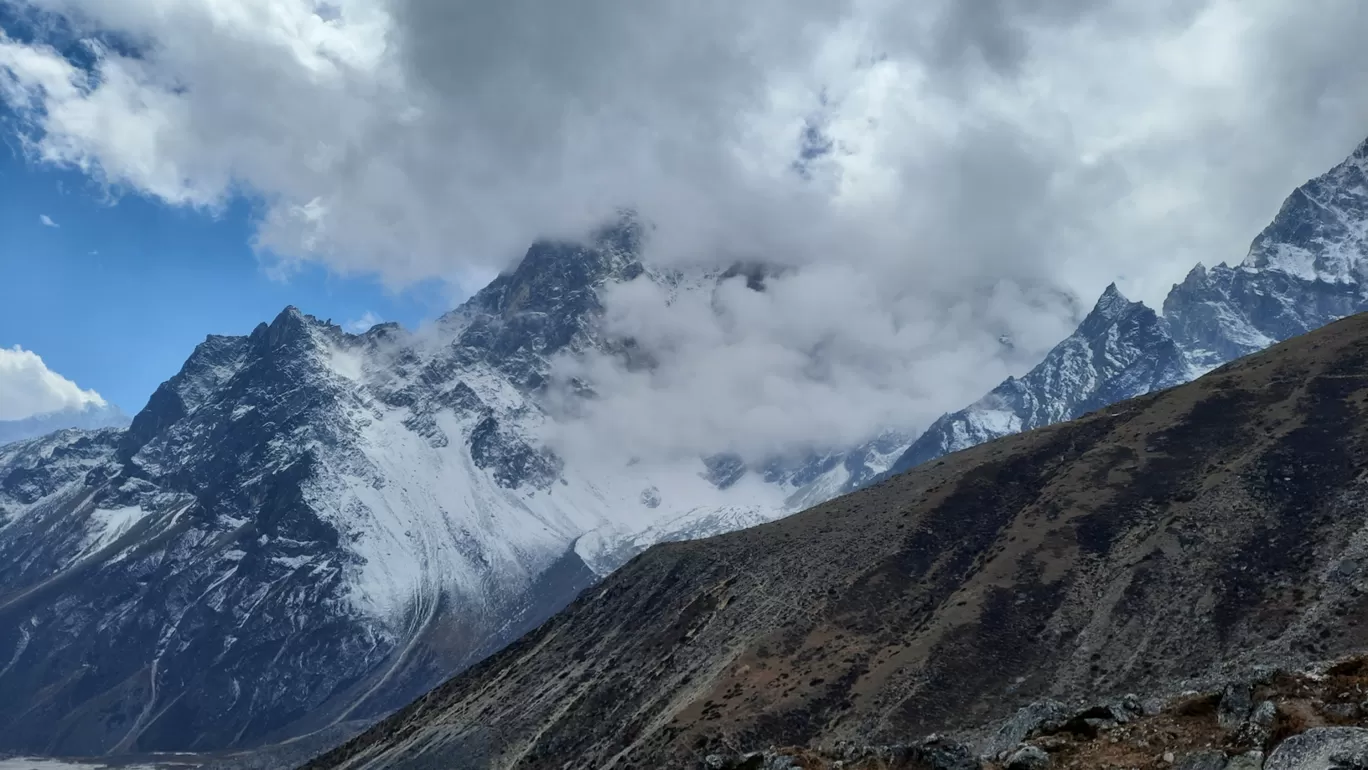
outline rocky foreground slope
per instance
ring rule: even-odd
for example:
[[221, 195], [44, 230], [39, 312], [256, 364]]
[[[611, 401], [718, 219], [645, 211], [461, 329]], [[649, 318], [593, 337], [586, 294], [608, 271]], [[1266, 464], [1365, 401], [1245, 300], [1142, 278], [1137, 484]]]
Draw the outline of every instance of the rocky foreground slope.
[[1086, 770], [1105, 768], [1152, 770], [1348, 770], [1364, 767], [1368, 753], [1368, 660], [1356, 657], [1302, 671], [1267, 668], [1204, 691], [1189, 690], [1167, 698], [1142, 699], [1133, 695], [1087, 704], [1070, 705], [1054, 700], [1040, 701], [1022, 709], [989, 732], [964, 743], [947, 736], [928, 736], [912, 742], [869, 746], [846, 741], [818, 748], [778, 747], [756, 752], [709, 754], [701, 764], [712, 770]]
[[989, 723], [1035, 700], [1163, 691], [1179, 681], [1228, 676], [1261, 664], [1294, 666], [1368, 648], [1368, 526], [1363, 518], [1368, 437], [1368, 316], [1355, 316], [1221, 368], [1190, 384], [1131, 400], [1076, 420], [977, 446], [781, 521], [702, 541], [657, 546], [636, 559], [532, 633], [316, 762], [310, 768], [685, 767], [719, 751], [853, 740], [868, 745]]

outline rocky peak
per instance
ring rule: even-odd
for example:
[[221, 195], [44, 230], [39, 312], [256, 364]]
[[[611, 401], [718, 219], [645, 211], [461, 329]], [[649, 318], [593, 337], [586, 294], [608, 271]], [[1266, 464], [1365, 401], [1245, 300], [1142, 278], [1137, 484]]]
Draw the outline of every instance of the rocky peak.
[[1199, 262], [1188, 272], [1180, 284], [1176, 284], [1172, 287], [1171, 292], [1176, 290], [1180, 287], [1189, 288], [1195, 288], [1205, 285], [1209, 279], [1209, 271], [1203, 263]]
[[250, 339], [263, 352], [277, 350], [297, 352], [314, 344], [313, 331], [333, 328], [313, 316], [304, 313], [292, 304], [281, 311], [272, 322], [259, 324], [250, 335]]
[[1306, 280], [1317, 280], [1334, 283], [1362, 283], [1368, 276], [1368, 167], [1366, 142], [1358, 147], [1350, 157], [1324, 174], [1300, 186], [1286, 199], [1275, 218], [1253, 242], [1244, 264], [1252, 268], [1278, 270]]
[[1368, 161], [1368, 137], [1355, 148], [1350, 156], [1350, 160], [1359, 162], [1360, 165]]
[[1095, 304], [1092, 314], [1098, 314], [1110, 317], [1114, 317], [1124, 311], [1131, 303], [1122, 293], [1116, 283], [1112, 281], [1106, 288]]
[[629, 217], [594, 234], [589, 243], [542, 240], [532, 246], [513, 270], [498, 277], [444, 321], [463, 320], [465, 325], [459, 337], [459, 355], [471, 360], [481, 359], [496, 367], [524, 389], [534, 390], [542, 385], [550, 356], [562, 350], [594, 344], [596, 321], [603, 309], [599, 293], [606, 284], [632, 280], [645, 271], [637, 255], [641, 240], [640, 225]]
[[1104, 333], [1106, 329], [1131, 312], [1144, 312], [1148, 310], [1142, 303], [1129, 301], [1120, 291], [1115, 283], [1110, 283], [1099, 298], [1093, 309], [1080, 325], [1077, 334], [1084, 337], [1092, 338]]
[[1109, 286], [1080, 327], [1023, 378], [1006, 381], [977, 402], [935, 421], [893, 466], [895, 472], [1000, 436], [1072, 418], [1118, 400], [1181, 383], [1222, 364], [1368, 308], [1368, 195], [1368, 140], [1344, 162], [1292, 192], [1271, 224], [1256, 238], [1244, 263], [1233, 268], [1223, 262], [1210, 269], [1199, 263], [1166, 296], [1161, 315], [1140, 303], [1129, 302], [1114, 285]]

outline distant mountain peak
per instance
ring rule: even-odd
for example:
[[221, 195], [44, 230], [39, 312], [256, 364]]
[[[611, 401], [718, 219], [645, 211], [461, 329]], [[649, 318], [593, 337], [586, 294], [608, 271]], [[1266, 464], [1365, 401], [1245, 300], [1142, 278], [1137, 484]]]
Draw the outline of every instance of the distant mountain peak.
[[1365, 138], [1355, 149], [1351, 155], [1350, 158], [1354, 160], [1363, 161], [1368, 160], [1368, 138]]
[[1291, 192], [1274, 220], [1255, 240], [1246, 259], [1239, 267], [1195, 265], [1165, 298], [1161, 314], [1139, 302], [1127, 301], [1115, 284], [1109, 285], [1078, 329], [1023, 378], [1008, 378], [982, 399], [933, 423], [893, 466], [896, 472], [1001, 436], [1073, 418], [1122, 399], [1185, 382], [1224, 363], [1368, 308], [1368, 173], [1368, 144], [1365, 140], [1348, 160]]
[[1116, 283], [1112, 282], [1106, 288], [1095, 305], [1093, 312], [1114, 317], [1122, 312], [1131, 304], [1129, 299], [1123, 295]]
[[1275, 218], [1254, 240], [1244, 262], [1245, 266], [1279, 271], [1307, 280], [1335, 283], [1364, 283], [1368, 276], [1368, 140], [1364, 140], [1348, 158], [1330, 170], [1298, 187], [1284, 202]]
[[1128, 314], [1137, 310], [1147, 310], [1142, 303], [1133, 302], [1123, 295], [1114, 281], [1107, 286], [1092, 310], [1079, 326], [1077, 334], [1090, 338], [1099, 336], [1108, 328]]
[[126, 428], [131, 419], [114, 404], [89, 402], [78, 407], [68, 408], [31, 416], [23, 419], [0, 421], [0, 445], [7, 444], [40, 436], [66, 429], [97, 430], [108, 428]]

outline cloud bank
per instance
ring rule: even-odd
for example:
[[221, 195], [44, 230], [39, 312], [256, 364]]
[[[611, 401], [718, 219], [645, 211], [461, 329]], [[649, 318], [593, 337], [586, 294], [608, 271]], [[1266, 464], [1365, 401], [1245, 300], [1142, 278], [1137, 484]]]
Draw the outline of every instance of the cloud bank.
[[11, 348], [0, 348], [0, 421], [17, 420], [63, 410], [79, 410], [89, 406], [106, 407], [108, 403], [94, 390], [82, 390], [77, 384], [48, 368], [40, 356], [17, 345]]
[[662, 366], [651, 374], [621, 372], [608, 361], [589, 361], [605, 399], [590, 413], [592, 434], [646, 451], [690, 452], [719, 445], [750, 453], [836, 442], [888, 427], [914, 429], [1023, 369], [1066, 333], [1109, 280], [1152, 303], [1196, 261], [1235, 261], [1292, 187], [1339, 161], [1368, 133], [1368, 10], [1358, 0], [1288, 3], [1278, 0], [1052, 0], [906, 3], [893, 0], [700, 0], [693, 3], [519, 0], [24, 0], [24, 11], [60, 21], [85, 43], [83, 57], [65, 57], [39, 40], [0, 39], [0, 94], [27, 118], [26, 147], [39, 161], [84, 169], [103, 184], [209, 210], [244, 192], [264, 201], [258, 243], [276, 268], [317, 261], [339, 271], [373, 273], [392, 283], [468, 275], [508, 265], [535, 236], [580, 234], [626, 204], [655, 224], [649, 258], [661, 264], [763, 261], [789, 268], [762, 294], [725, 286], [715, 299], [663, 304], [647, 287], [624, 287], [610, 297], [610, 323], [657, 348]]

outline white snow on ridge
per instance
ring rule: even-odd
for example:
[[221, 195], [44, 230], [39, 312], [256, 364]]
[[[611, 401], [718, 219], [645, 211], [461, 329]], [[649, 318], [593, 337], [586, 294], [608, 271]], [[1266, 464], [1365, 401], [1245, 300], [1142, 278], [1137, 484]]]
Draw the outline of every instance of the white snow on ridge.
[[[701, 477], [702, 466], [626, 467], [615, 473], [569, 467], [545, 490], [526, 486], [510, 489], [499, 484], [492, 472], [473, 463], [470, 435], [485, 413], [459, 414], [446, 407], [423, 413], [431, 422], [423, 434], [404, 424], [415, 416], [413, 408], [390, 406], [374, 396], [371, 385], [397, 389], [405, 385], [388, 367], [370, 365], [364, 348], [341, 349], [335, 342], [320, 345], [322, 363], [348, 398], [339, 398], [337, 434], [355, 438], [340, 445], [313, 442], [319, 465], [315, 477], [305, 484], [306, 501], [321, 517], [333, 524], [362, 563], [351, 569], [352, 602], [360, 612], [396, 623], [418, 606], [429, 606], [441, 592], [454, 593], [481, 607], [501, 596], [514, 597], [573, 547], [591, 569], [605, 572], [616, 565], [612, 557], [622, 549], [698, 531], [721, 532], [725, 521], [756, 523], [785, 513], [782, 489], [753, 480], [722, 492]], [[476, 394], [505, 432], [535, 445], [547, 418], [539, 407], [486, 365], [465, 366], [446, 387], [462, 382]], [[643, 504], [642, 491], [650, 486], [658, 491], [660, 503], [655, 509]]]
[[356, 382], [361, 381], [365, 375], [365, 361], [363, 353], [359, 350], [338, 345], [328, 345], [326, 361], [329, 369], [342, 378]]
[[89, 519], [89, 527], [82, 550], [82, 555], [92, 553], [112, 543], [126, 532], [147, 514], [137, 505], [110, 509], [95, 508], [91, 513]]

